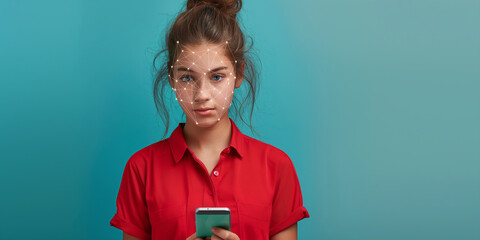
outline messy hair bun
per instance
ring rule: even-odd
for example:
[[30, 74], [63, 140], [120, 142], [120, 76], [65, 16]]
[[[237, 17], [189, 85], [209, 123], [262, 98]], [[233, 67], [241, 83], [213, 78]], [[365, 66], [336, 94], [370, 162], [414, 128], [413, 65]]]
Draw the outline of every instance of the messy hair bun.
[[[174, 60], [177, 58], [175, 49], [180, 42], [183, 46], [200, 44], [205, 42], [216, 44], [228, 42], [225, 46], [225, 51], [232, 62], [235, 61], [234, 70], [237, 81], [243, 79], [241, 86], [247, 85], [246, 96], [241, 95], [242, 101], [238, 101], [238, 94], [234, 95], [229, 112], [229, 116], [239, 116], [242, 121], [246, 123], [242, 115], [246, 107], [250, 105], [250, 127], [255, 134], [255, 131], [251, 123], [258, 85], [258, 73], [256, 63], [253, 59], [256, 56], [249, 53], [252, 48], [253, 42], [247, 45], [247, 39], [239, 25], [237, 18], [237, 13], [241, 10], [242, 4], [242, 0], [187, 0], [185, 9], [179, 14], [166, 32], [165, 46], [163, 50], [157, 53], [153, 61], [154, 68], [156, 75], [153, 87], [154, 100], [157, 110], [166, 126], [163, 138], [168, 132], [170, 118], [165, 103], [171, 100], [163, 98], [165, 89], [171, 89], [169, 85], [172, 83], [170, 76], [174, 76], [171, 70]], [[156, 61], [160, 56], [164, 57], [159, 69], [157, 69]], [[244, 104], [247, 102], [251, 104]]]
[[240, 0], [188, 0], [186, 5], [187, 9], [188, 10], [189, 10], [195, 7], [202, 7], [209, 6], [218, 9], [218, 10], [226, 15], [231, 16], [235, 18], [237, 13], [241, 10], [242, 5], [242, 1]]

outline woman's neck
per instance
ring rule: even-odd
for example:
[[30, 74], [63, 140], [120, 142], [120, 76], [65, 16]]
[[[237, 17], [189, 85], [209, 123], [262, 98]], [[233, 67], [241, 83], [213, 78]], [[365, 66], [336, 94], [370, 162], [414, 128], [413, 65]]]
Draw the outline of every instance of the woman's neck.
[[228, 115], [224, 115], [222, 119], [212, 126], [210, 127], [199, 127], [193, 122], [187, 120], [185, 125], [183, 129], [183, 135], [185, 139], [187, 146], [194, 152], [198, 151], [203, 152], [220, 152], [224, 149], [229, 145], [232, 133], [232, 127]]

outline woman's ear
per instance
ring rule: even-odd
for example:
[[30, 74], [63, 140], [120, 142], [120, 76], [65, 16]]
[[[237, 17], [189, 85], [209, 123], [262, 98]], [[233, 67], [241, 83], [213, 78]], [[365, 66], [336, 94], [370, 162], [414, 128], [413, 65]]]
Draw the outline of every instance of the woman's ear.
[[236, 78], [235, 83], [235, 88], [239, 88], [241, 85], [243, 81], [243, 77], [241, 78]]
[[239, 65], [237, 69], [236, 79], [235, 80], [235, 88], [239, 88], [241, 85], [243, 81], [245, 68], [245, 62], [242, 61]]
[[168, 80], [169, 84], [172, 89], [174, 88], [173, 77], [174, 76], [172, 76], [170, 71], [167, 72], [169, 72], [168, 76]]

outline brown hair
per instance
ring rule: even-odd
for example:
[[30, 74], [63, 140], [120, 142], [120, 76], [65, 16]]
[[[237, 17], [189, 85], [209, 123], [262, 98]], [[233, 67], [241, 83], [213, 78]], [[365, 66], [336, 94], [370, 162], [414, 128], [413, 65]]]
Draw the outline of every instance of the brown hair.
[[[234, 106], [236, 115], [240, 117], [242, 121], [246, 123], [242, 115], [245, 103], [249, 98], [251, 103], [250, 114], [250, 122], [249, 126], [255, 134], [255, 131], [251, 123], [255, 100], [258, 89], [258, 71], [255, 65], [254, 56], [250, 51], [252, 49], [253, 41], [247, 47], [247, 41], [237, 21], [237, 14], [240, 10], [242, 6], [242, 0], [187, 0], [186, 5], [186, 9], [180, 13], [166, 33], [165, 43], [166, 47], [155, 55], [153, 62], [154, 69], [156, 73], [153, 85], [153, 92], [155, 105], [157, 110], [166, 126], [162, 140], [168, 132], [170, 118], [165, 104], [164, 97], [165, 85], [170, 89], [169, 82], [171, 74], [172, 75], [170, 67], [176, 57], [175, 52], [177, 41], [179, 41], [184, 45], [196, 45], [205, 42], [217, 44], [228, 41], [227, 47], [229, 47], [231, 51], [225, 51], [230, 59], [238, 61], [234, 70], [238, 80], [243, 78], [243, 82], [248, 84], [249, 90], [238, 110], [235, 95], [232, 101], [232, 106]], [[163, 53], [164, 57], [159, 69], [156, 68], [156, 61]]]

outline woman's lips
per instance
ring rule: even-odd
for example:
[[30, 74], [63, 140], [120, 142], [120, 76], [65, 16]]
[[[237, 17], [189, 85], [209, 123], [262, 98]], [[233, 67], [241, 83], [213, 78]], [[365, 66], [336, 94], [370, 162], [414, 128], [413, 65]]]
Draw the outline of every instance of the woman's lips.
[[203, 115], [202, 116], [208, 115], [212, 113], [213, 113], [213, 109], [198, 109], [194, 111], [199, 115]]

